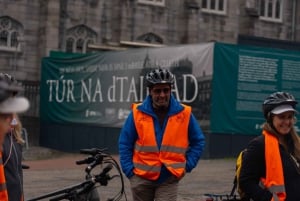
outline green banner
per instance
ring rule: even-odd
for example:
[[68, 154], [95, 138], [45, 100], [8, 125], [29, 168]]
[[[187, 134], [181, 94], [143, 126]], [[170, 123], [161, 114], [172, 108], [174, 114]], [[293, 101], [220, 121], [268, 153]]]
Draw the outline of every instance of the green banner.
[[[293, 94], [297, 100], [300, 100], [300, 73], [299, 69], [300, 63], [300, 52], [295, 52], [283, 50], [256, 47], [232, 45], [219, 43], [215, 43], [214, 52], [213, 77], [212, 97], [211, 120], [211, 132], [216, 133], [238, 134], [255, 135], [260, 134], [262, 123], [265, 121], [262, 113], [262, 104], [264, 99], [270, 94], [277, 91], [284, 91]], [[299, 123], [297, 123], [296, 129], [299, 130]]]
[[147, 96], [147, 92], [144, 82], [144, 75], [152, 69], [158, 67], [167, 68], [174, 73], [176, 80], [172, 93], [181, 102], [193, 106], [193, 111], [198, 119], [209, 119], [209, 113], [207, 106], [209, 100], [202, 97], [203, 87], [203, 83], [211, 82], [212, 77], [213, 43], [207, 43], [205, 44], [190, 45], [156, 48], [134, 49], [125, 51], [109, 52], [104, 52], [85, 55], [59, 55], [56, 51], [55, 56], [45, 58], [42, 60], [41, 81], [40, 115], [42, 123], [82, 123], [113, 127], [121, 127], [129, 112], [133, 102], [141, 102]]

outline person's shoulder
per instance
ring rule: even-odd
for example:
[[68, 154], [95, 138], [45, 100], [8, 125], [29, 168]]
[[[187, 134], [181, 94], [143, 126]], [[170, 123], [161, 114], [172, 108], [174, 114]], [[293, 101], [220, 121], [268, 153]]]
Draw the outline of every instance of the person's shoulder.
[[262, 135], [260, 135], [253, 138], [253, 139], [249, 141], [247, 148], [248, 152], [250, 150], [263, 150], [264, 148], [264, 136]]
[[264, 136], [262, 135], [258, 135], [260, 136], [257, 136], [250, 140], [249, 144], [263, 144], [264, 142]]
[[264, 135], [260, 135], [256, 136], [251, 140], [249, 141], [259, 142], [263, 142], [264, 140]]

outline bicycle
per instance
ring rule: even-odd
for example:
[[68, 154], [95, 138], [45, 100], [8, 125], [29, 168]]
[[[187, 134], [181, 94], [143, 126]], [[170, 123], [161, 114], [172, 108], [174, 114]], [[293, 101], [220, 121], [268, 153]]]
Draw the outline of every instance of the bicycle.
[[207, 201], [240, 201], [242, 200], [238, 197], [240, 196], [235, 195], [225, 194], [219, 194], [207, 193], [205, 194], [204, 195], [204, 200]]
[[236, 192], [237, 188], [236, 177], [234, 179], [233, 186], [231, 190], [230, 194], [222, 194], [208, 193], [204, 194], [204, 197], [205, 201], [243, 201], [240, 197]]
[[[77, 165], [87, 164], [87, 167], [85, 169], [85, 179], [84, 181], [71, 186], [64, 187], [63, 189], [57, 190], [53, 192], [41, 195], [37, 197], [32, 198], [26, 201], [36, 201], [44, 199], [49, 198], [49, 201], [58, 201], [62, 200], [77, 201], [100, 201], [100, 197], [97, 189], [98, 185], [102, 186], [106, 186], [109, 181], [119, 176], [121, 181], [121, 186], [120, 190], [113, 198], [109, 198], [108, 201], [119, 201], [124, 195], [127, 201], [126, 193], [125, 195], [124, 179], [119, 165], [115, 159], [109, 154], [104, 151], [107, 149], [90, 148], [92, 149], [81, 149], [80, 152], [82, 154], [88, 154], [89, 156], [82, 160], [76, 161]], [[98, 174], [93, 174], [92, 171], [96, 166], [101, 166], [102, 171]], [[113, 168], [117, 170], [117, 174], [110, 176], [109, 173]], [[104, 168], [103, 165], [107, 165]]]

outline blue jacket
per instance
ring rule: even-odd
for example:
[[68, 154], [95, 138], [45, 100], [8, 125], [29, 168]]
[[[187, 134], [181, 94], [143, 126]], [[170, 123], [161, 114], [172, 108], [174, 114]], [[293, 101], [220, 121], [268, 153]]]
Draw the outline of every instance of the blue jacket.
[[[133, 162], [133, 154], [135, 143], [138, 136], [135, 126], [132, 111], [125, 122], [120, 134], [119, 141], [119, 147], [120, 163], [123, 171], [125, 175], [129, 178], [134, 175], [133, 171], [134, 167]], [[193, 114], [191, 114], [189, 123], [188, 132], [189, 141], [190, 143], [188, 151], [186, 153], [186, 172], [191, 172], [193, 168], [195, 168], [203, 152], [205, 144], [205, 138], [203, 133], [196, 119]], [[171, 95], [170, 101], [170, 105], [168, 113], [164, 121], [163, 127], [160, 126], [158, 119], [156, 115], [153, 110], [151, 97], [149, 96], [144, 100], [142, 104], [138, 106], [138, 109], [147, 114], [153, 117], [154, 121], [155, 129], [156, 141], [159, 148], [162, 142], [162, 140], [167, 121], [170, 116], [179, 112], [184, 109], [182, 105]], [[163, 167], [159, 178], [156, 182], [162, 182], [172, 174], [164, 167]]]

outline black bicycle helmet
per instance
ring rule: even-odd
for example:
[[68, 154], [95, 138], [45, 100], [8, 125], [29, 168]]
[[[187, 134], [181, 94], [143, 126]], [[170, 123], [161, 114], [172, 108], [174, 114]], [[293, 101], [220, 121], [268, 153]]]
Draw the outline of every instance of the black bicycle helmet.
[[152, 86], [156, 84], [168, 84], [172, 85], [174, 82], [174, 76], [171, 72], [166, 69], [163, 69], [159, 68], [154, 70], [153, 70], [146, 75], [145, 77], [147, 84], [148, 87]]
[[276, 92], [272, 94], [265, 99], [262, 106], [263, 112], [265, 118], [268, 119], [269, 115], [270, 112], [276, 107], [282, 105], [289, 105], [293, 107], [295, 109], [298, 102], [295, 100], [294, 96], [288, 93], [284, 92]]

